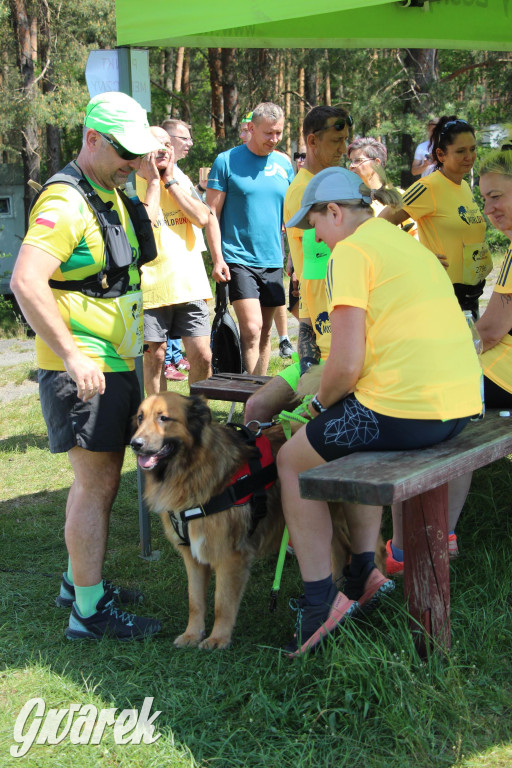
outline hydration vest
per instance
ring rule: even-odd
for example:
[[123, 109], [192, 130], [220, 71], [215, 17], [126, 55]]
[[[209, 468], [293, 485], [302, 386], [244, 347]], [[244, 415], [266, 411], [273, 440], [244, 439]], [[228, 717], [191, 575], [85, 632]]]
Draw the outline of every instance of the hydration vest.
[[[105, 249], [105, 265], [99, 272], [79, 280], [60, 281], [49, 279], [49, 285], [55, 289], [80, 292], [87, 296], [95, 298], [114, 298], [126, 294], [130, 286], [129, 270], [134, 261], [131, 245], [117, 213], [112, 207], [112, 203], [105, 203], [87, 180], [75, 162], [71, 162], [45, 182], [38, 192], [31, 204], [31, 210], [42, 192], [52, 184], [66, 184], [74, 188], [81, 194], [96, 217], [103, 238]], [[152, 224], [145, 207], [138, 199], [131, 200], [121, 189], [116, 189], [129, 215], [139, 244], [140, 254], [137, 264], [140, 273], [140, 266], [156, 258], [157, 253]]]

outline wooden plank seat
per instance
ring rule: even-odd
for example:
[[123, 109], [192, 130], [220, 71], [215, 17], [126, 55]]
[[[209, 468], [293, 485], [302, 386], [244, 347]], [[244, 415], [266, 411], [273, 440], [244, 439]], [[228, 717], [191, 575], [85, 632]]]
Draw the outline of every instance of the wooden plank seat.
[[298, 477], [302, 498], [329, 501], [343, 501], [374, 505], [388, 505], [403, 501], [404, 566], [404, 590], [411, 617], [411, 624], [418, 650], [422, 656], [426, 655], [429, 638], [433, 638], [441, 647], [449, 648], [451, 643], [450, 620], [450, 597], [448, 543], [448, 481], [489, 464], [512, 453], [512, 419], [500, 416], [498, 411], [489, 410], [483, 420], [471, 423], [455, 438], [427, 449], [412, 451], [374, 452], [355, 453], [306, 471]]
[[220, 400], [245, 403], [251, 395], [267, 382], [271, 380], [272, 376], [254, 376], [247, 374], [217, 373], [208, 379], [192, 383], [190, 386], [190, 394], [202, 395], [209, 399]]

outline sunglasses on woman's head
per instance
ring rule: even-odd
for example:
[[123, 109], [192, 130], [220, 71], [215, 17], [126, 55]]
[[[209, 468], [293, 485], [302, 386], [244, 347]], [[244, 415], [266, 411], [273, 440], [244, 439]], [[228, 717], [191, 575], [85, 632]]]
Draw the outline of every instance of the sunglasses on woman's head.
[[455, 119], [457, 120], [452, 120], [447, 122], [442, 128], [441, 130], [441, 134], [451, 127], [452, 127], [458, 124], [467, 126], [469, 125], [466, 120], [460, 119]]
[[123, 147], [116, 141], [108, 135], [100, 132], [98, 132], [114, 149], [119, 156], [124, 160], [129, 161], [137, 159], [143, 156], [148, 153], [140, 154], [135, 154], [129, 151]]
[[315, 133], [332, 128], [339, 132], [343, 130], [348, 125], [349, 128], [353, 126], [354, 121], [351, 115], [347, 115], [346, 118], [341, 117], [336, 120], [332, 125], [326, 125], [312, 132]]

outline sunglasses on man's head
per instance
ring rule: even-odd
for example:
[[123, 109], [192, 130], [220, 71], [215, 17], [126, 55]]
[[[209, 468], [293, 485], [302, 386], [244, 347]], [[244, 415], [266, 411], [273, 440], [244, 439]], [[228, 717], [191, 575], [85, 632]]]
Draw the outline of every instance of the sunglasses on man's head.
[[148, 153], [140, 154], [135, 154], [129, 151], [123, 147], [116, 141], [108, 135], [100, 132], [98, 132], [114, 149], [119, 156], [124, 160], [129, 161], [137, 159], [143, 156]]
[[313, 133], [315, 133], [332, 128], [339, 132], [345, 129], [345, 126], [352, 127], [354, 122], [351, 115], [347, 115], [346, 118], [341, 117], [336, 120], [332, 125], [325, 125], [321, 128], [315, 130]]
[[294, 161], [300, 160], [299, 159], [304, 161], [306, 158], [306, 153], [295, 152], [293, 157]]

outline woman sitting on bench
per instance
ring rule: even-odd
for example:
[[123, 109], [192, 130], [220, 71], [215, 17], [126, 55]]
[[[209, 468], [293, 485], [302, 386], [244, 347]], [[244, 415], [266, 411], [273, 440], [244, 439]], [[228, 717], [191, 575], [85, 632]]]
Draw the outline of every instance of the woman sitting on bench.
[[305, 191], [301, 208], [286, 226], [315, 229], [317, 241], [324, 241], [332, 251], [327, 270], [326, 286], [332, 334], [330, 354], [323, 368], [318, 392], [308, 406], [311, 421], [286, 443], [277, 456], [284, 512], [304, 583], [304, 597], [299, 600], [296, 634], [287, 649], [293, 657], [312, 649], [349, 616], [368, 611], [395, 585], [376, 569], [374, 559], [382, 508], [345, 504], [353, 555], [345, 576], [343, 594], [332, 581], [330, 562], [332, 528], [327, 503], [300, 498], [298, 476], [300, 472], [357, 451], [402, 450], [426, 447], [458, 435], [473, 414], [480, 412], [480, 369], [466, 321], [458, 306], [449, 277], [434, 254], [412, 238], [383, 219], [374, 218], [370, 206], [373, 194], [382, 204], [401, 205], [397, 191], [384, 188], [370, 192], [357, 175], [341, 168], [329, 168], [314, 176]]

